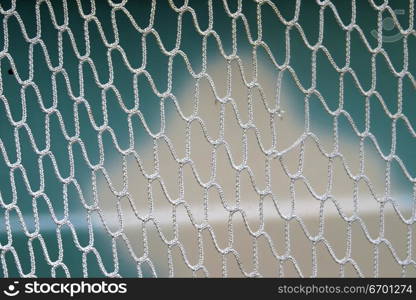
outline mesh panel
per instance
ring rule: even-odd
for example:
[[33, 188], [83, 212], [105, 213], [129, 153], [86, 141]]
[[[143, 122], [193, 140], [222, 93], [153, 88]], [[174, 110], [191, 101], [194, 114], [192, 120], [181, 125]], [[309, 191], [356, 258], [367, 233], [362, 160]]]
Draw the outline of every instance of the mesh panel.
[[284, 3], [268, 1], [82, 1], [57, 1], [13, 1], [1, 4], [2, 34], [0, 97], [0, 193], [1, 271], [4, 276], [141, 276], [411, 276], [416, 274], [415, 252], [415, 183], [414, 128], [415, 64], [411, 49], [415, 48], [414, 0], [396, 7], [386, 1], [288, 1]]

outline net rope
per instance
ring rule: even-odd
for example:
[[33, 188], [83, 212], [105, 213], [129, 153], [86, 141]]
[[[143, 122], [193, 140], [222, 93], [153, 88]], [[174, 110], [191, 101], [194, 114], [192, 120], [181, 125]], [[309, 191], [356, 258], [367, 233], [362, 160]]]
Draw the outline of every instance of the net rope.
[[[310, 44], [299, 21], [299, 13], [304, 1], [297, 0], [292, 20], [284, 18], [277, 5], [271, 1], [255, 1], [257, 9], [257, 38], [253, 37], [242, 9], [246, 2], [240, 0], [235, 11], [231, 10], [226, 0], [222, 1], [222, 8], [232, 23], [231, 52], [227, 53], [218, 34], [214, 29], [213, 2], [207, 0], [208, 28], [201, 28], [196, 11], [185, 0], [182, 6], [171, 0], [168, 5], [177, 16], [177, 28], [172, 29], [176, 36], [175, 48], [167, 49], [154, 26], [158, 2], [152, 1], [147, 27], [140, 27], [126, 7], [127, 1], [110, 2], [114, 42], [105, 39], [107, 35], [95, 13], [95, 1], [91, 1], [91, 12], [86, 14], [80, 0], [76, 0], [78, 11], [68, 10], [67, 0], [63, 1], [64, 23], [59, 24], [55, 17], [52, 0], [37, 1], [32, 21], [36, 23], [36, 35], [30, 37], [13, 0], [9, 9], [0, 7], [0, 12], [3, 16], [4, 48], [0, 51], [0, 61], [9, 60], [12, 71], [22, 89], [34, 87], [39, 105], [48, 120], [53, 114], [58, 117], [69, 150], [74, 144], [80, 145], [84, 157], [76, 157], [69, 151], [70, 176], [62, 177], [55, 155], [51, 150], [53, 128], [47, 122], [45, 127], [46, 147], [42, 149], [38, 147], [27, 120], [28, 112], [22, 99], [22, 119], [14, 120], [10, 111], [11, 99], [6, 98], [0, 79], [0, 97], [6, 109], [7, 118], [14, 130], [14, 141], [17, 157], [15, 161], [10, 161], [5, 140], [0, 140], [1, 158], [8, 167], [0, 172], [10, 174], [13, 199], [5, 199], [0, 193], [0, 208], [5, 226], [4, 236], [0, 245], [0, 256], [4, 276], [8, 276], [7, 252], [12, 254], [20, 276], [33, 277], [37, 275], [37, 259], [42, 255], [50, 267], [52, 277], [60, 268], [70, 277], [72, 268], [64, 263], [65, 253], [61, 238], [61, 230], [69, 227], [82, 260], [83, 276], [88, 276], [87, 255], [94, 254], [103, 276], [120, 277], [120, 261], [123, 255], [117, 248], [117, 242], [122, 239], [137, 267], [137, 276], [143, 276], [142, 265], [147, 264], [155, 277], [159, 274], [157, 264], [150, 258], [151, 250], [147, 244], [147, 231], [143, 229], [139, 238], [144, 250], [144, 254], [138, 257], [124, 230], [123, 212], [118, 208], [116, 213], [121, 228], [114, 231], [107, 224], [96, 193], [92, 202], [82, 199], [82, 209], [86, 212], [89, 236], [88, 244], [84, 245], [77, 238], [78, 229], [72, 222], [65, 186], [73, 184], [81, 191], [82, 183], [74, 176], [75, 162], [80, 159], [88, 162], [95, 191], [96, 173], [102, 172], [118, 202], [127, 201], [136, 217], [137, 223], [154, 225], [161, 240], [167, 248], [168, 276], [175, 276], [172, 253], [175, 248], [179, 249], [186, 265], [193, 274], [201, 272], [209, 277], [209, 268], [206, 264], [202, 236], [205, 231], [211, 235], [215, 249], [222, 258], [222, 276], [228, 276], [227, 257], [233, 256], [243, 276], [262, 276], [259, 267], [258, 239], [265, 238], [275, 262], [281, 266], [287, 262], [291, 263], [300, 277], [305, 274], [292, 253], [289, 226], [294, 222], [299, 223], [308, 240], [312, 257], [312, 277], [319, 275], [319, 263], [316, 250], [321, 244], [328, 250], [333, 260], [339, 267], [339, 275], [343, 276], [345, 265], [351, 265], [358, 275], [363, 276], [360, 266], [351, 256], [352, 226], [358, 223], [373, 248], [373, 276], [379, 276], [379, 246], [386, 245], [405, 276], [407, 267], [416, 266], [414, 248], [414, 234], [416, 193], [407, 196], [413, 200], [411, 217], [406, 218], [399, 209], [398, 203], [390, 196], [391, 162], [397, 161], [408, 181], [414, 186], [416, 181], [396, 152], [396, 122], [403, 120], [412, 138], [416, 137], [415, 129], [403, 111], [401, 85], [405, 77], [416, 87], [416, 80], [408, 69], [409, 63], [408, 38], [416, 35], [414, 28], [414, 0], [409, 1], [409, 27], [403, 28], [388, 1], [378, 4], [370, 0], [371, 7], [377, 14], [377, 45], [373, 47], [356, 21], [356, 1], [351, 1], [352, 14], [348, 24], [338, 14], [337, 7], [330, 1], [315, 1], [319, 8], [319, 34], [317, 43]], [[144, 164], [134, 144], [134, 134], [130, 126], [127, 134], [131, 145], [123, 150], [118, 143], [113, 143], [122, 160], [123, 187], [120, 191], [114, 186], [104, 164], [105, 156], [101, 137], [106, 132], [114, 133], [105, 116], [103, 125], [97, 125], [92, 112], [91, 99], [86, 99], [82, 88], [84, 77], [80, 71], [80, 95], [68, 94], [74, 103], [86, 106], [97, 137], [100, 156], [97, 164], [91, 163], [85, 148], [86, 140], [81, 139], [79, 125], [75, 121], [76, 134], [71, 136], [65, 129], [61, 111], [56, 100], [50, 107], [46, 107], [33, 76], [33, 46], [41, 44], [51, 76], [62, 74], [68, 87], [72, 80], [64, 68], [62, 34], [68, 33], [79, 63], [92, 65], [96, 86], [104, 91], [117, 89], [114, 82], [114, 67], [109, 59], [108, 82], [101, 82], [94, 66], [100, 63], [91, 59], [90, 37], [87, 26], [88, 22], [95, 22], [108, 53], [118, 51], [132, 76], [146, 75], [154, 94], [160, 99], [161, 130], [155, 133], [147, 126], [139, 105], [139, 92], [135, 92], [135, 106], [127, 109], [118, 93], [119, 103], [126, 116], [138, 116], [153, 142], [154, 172], [147, 173], [141, 168], [148, 184], [141, 201], [147, 201], [152, 208], [146, 216], [139, 214], [129, 190], [126, 156], [133, 155], [140, 167]], [[273, 107], [263, 101], [272, 130], [271, 147], [264, 146], [254, 120], [250, 100], [248, 98], [248, 121], [243, 121], [237, 102], [231, 95], [231, 63], [237, 62], [247, 89], [259, 89], [263, 96], [261, 83], [257, 80], [257, 61], [253, 55], [252, 65], [253, 79], [246, 78], [242, 61], [238, 54], [237, 33], [237, 21], [243, 21], [252, 53], [263, 47], [278, 72], [290, 72], [298, 88], [304, 95], [304, 132], [289, 148], [278, 149], [279, 128], [275, 121], [286, 116], [276, 96]], [[343, 165], [354, 186], [354, 209], [352, 215], [345, 214], [331, 193], [333, 178], [332, 172], [328, 171], [327, 188], [323, 194], [317, 194], [303, 173], [305, 141], [314, 140], [322, 156], [328, 160], [328, 170], [332, 169], [333, 161], [344, 156], [339, 150], [338, 119], [341, 115], [346, 116], [360, 141], [360, 171], [355, 175], [343, 159]], [[177, 56], [183, 57], [190, 75], [194, 78], [197, 98], [200, 80], [207, 79], [211, 85], [220, 114], [218, 139], [208, 136], [205, 121], [198, 114], [197, 100], [192, 114], [186, 116], [172, 90], [173, 59]], [[325, 107], [326, 112], [333, 120], [333, 143], [331, 151], [327, 152], [310, 128], [309, 98], [316, 95], [325, 106], [326, 100], [317, 88], [317, 52], [323, 52], [340, 77], [339, 105], [335, 110]], [[367, 139], [372, 141], [385, 165], [385, 193], [380, 196], [373, 194], [374, 210], [378, 212], [380, 227], [377, 237], [372, 237], [365, 223], [359, 214], [359, 203], [356, 190], [360, 181], [364, 182], [373, 190], [370, 179], [366, 176], [364, 167], [366, 158], [363, 145]], [[184, 169], [191, 166], [199, 186], [207, 193], [212, 188], [219, 190], [222, 206], [228, 217], [221, 221], [228, 229], [228, 245], [222, 248], [216, 239], [216, 234], [209, 220], [210, 211], [204, 198], [204, 221], [195, 222], [189, 204], [184, 199]], [[40, 167], [40, 189], [31, 190], [31, 180], [22, 161], [19, 139], [24, 138], [18, 133], [23, 127], [28, 133], [28, 138], [40, 162], [45, 157], [51, 158], [55, 174], [63, 188], [64, 217], [60, 218], [54, 212], [54, 199], [49, 199], [45, 188], [45, 171]], [[35, 203], [33, 209], [36, 230], [30, 231], [22, 214], [17, 194], [19, 189], [25, 189], [35, 201], [43, 197], [56, 226], [56, 238], [57, 259], [53, 259], [43, 237]], [[281, 211], [278, 197], [272, 192], [272, 179], [271, 162], [276, 159], [286, 171], [284, 155], [299, 146], [298, 168], [295, 173], [286, 172], [290, 185], [293, 207], [288, 215]], [[126, 14], [142, 42], [143, 61], [140, 67], [134, 69], [119, 42], [119, 29], [115, 15], [118, 10]], [[374, 96], [378, 98], [392, 124], [392, 145], [389, 155], [383, 154], [370, 128], [370, 105], [368, 99]], [[284, 62], [279, 64], [269, 46], [262, 38], [262, 10], [272, 10], [285, 28], [286, 53]], [[314, 199], [320, 202], [319, 231], [316, 235], [310, 233], [302, 218], [297, 215], [294, 186], [297, 181], [304, 182]], [[333, 202], [346, 227], [347, 237], [345, 255], [337, 255], [324, 234], [324, 212], [325, 202]], [[366, 99], [365, 130], [361, 132], [343, 107], [343, 76], [350, 74], [360, 92]], [[376, 88], [376, 58], [379, 54], [384, 57], [392, 74], [398, 79], [397, 112], [392, 113]], [[337, 64], [323, 43], [324, 13], [329, 10], [345, 35], [346, 60], [344, 65]], [[291, 64], [290, 35], [295, 30], [299, 32], [305, 45], [311, 52], [311, 86], [304, 87]], [[360, 83], [359, 77], [350, 65], [351, 32], [358, 33], [371, 57], [371, 88], [366, 90]], [[181, 50], [181, 41], [186, 38], [182, 33], [182, 16], [190, 13], [202, 43], [202, 67], [200, 72], [195, 72], [185, 51]], [[208, 71], [207, 40], [211, 36], [216, 38], [227, 69], [226, 97], [222, 97], [217, 93], [215, 83]], [[185, 125], [185, 157], [178, 156], [169, 137], [165, 132], [167, 124], [163, 107], [168, 99], [172, 99]], [[165, 89], [159, 90], [147, 68], [146, 57], [153, 54], [147, 52], [146, 39], [148, 35], [154, 35], [161, 52], [168, 58], [167, 81]], [[391, 16], [400, 34], [403, 45], [403, 67], [397, 71], [383, 47], [383, 16], [386, 12]], [[191, 158], [195, 146], [191, 138], [191, 125], [198, 121], [211, 150], [209, 180], [205, 181], [198, 176], [197, 166]], [[25, 80], [15, 64], [15, 59], [9, 51], [9, 37], [14, 34], [8, 28], [11, 17], [17, 20], [29, 49], [29, 76]], [[254, 231], [248, 224], [247, 213], [239, 204], [241, 185], [239, 178], [242, 172], [248, 172], [255, 190], [259, 197], [259, 227]], [[392, 205], [397, 216], [407, 229], [400, 233], [406, 236], [406, 255], [402, 258], [384, 234], [384, 208], [388, 203]], [[161, 140], [166, 142], [176, 163], [179, 198], [173, 198], [166, 192], [165, 179], [159, 171], [158, 145]], [[224, 198], [223, 188], [217, 180], [216, 151], [222, 145], [227, 149], [228, 161], [236, 176], [234, 205]], [[185, 207], [197, 236], [199, 256], [195, 264], [187, 259], [187, 252], [178, 235], [179, 223], [176, 219], [176, 210]], [[239, 165], [234, 162], [224, 130], [225, 106], [232, 105], [242, 136], [243, 159]], [[272, 237], [265, 229], [262, 201], [266, 197], [271, 197], [276, 208], [276, 218], [283, 219], [285, 236], [284, 252], [278, 251]], [[158, 182], [163, 188], [166, 204], [172, 208], [173, 238], [168, 238], [161, 229], [160, 221], [154, 214], [152, 188], [153, 182]], [[234, 215], [241, 215], [252, 243], [246, 246], [252, 249], [252, 269], [244, 265], [237, 250], [233, 246], [233, 219]], [[247, 135], [250, 130], [254, 130], [266, 164], [264, 171], [266, 182], [265, 188], [257, 187], [252, 168], [247, 161], [249, 145]], [[53, 64], [43, 39], [40, 11], [40, 5], [47, 5], [52, 23], [58, 34], [57, 46], [58, 64]], [[109, 269], [95, 245], [92, 214], [101, 216], [102, 230], [111, 238], [112, 263]], [[15, 244], [16, 238], [10, 220], [12, 212], [17, 213], [20, 229], [26, 236], [31, 265], [28, 270], [22, 266]], [[84, 21], [85, 54], [80, 53], [76, 46], [77, 42], [68, 20], [76, 12]], [[25, 185], [16, 186], [13, 175], [18, 169], [23, 175]], [[33, 245], [35, 240], [39, 240], [43, 254], [35, 253]], [[285, 276], [282, 266], [275, 275]], [[57, 87], [53, 85], [52, 96], [57, 94]], [[74, 111], [74, 121], [79, 118]]]

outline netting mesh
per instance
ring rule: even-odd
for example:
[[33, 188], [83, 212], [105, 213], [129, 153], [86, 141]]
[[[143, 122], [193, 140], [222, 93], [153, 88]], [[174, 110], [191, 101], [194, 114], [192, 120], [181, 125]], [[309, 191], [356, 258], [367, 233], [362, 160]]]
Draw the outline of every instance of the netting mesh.
[[[406, 20], [399, 23], [397, 12], [388, 1], [369, 1], [367, 9], [357, 7], [356, 1], [294, 1], [284, 4], [267, 1], [181, 1], [118, 2], [46, 1], [29, 5], [17, 0], [1, 6], [3, 35], [0, 56], [1, 133], [0, 148], [1, 268], [4, 276], [169, 276], [284, 276], [357, 275], [362, 276], [415, 275], [415, 221], [414, 162], [411, 150], [415, 137], [413, 104], [403, 101], [408, 95], [414, 103], [416, 81], [412, 73], [413, 59], [408, 49], [414, 38], [414, 0], [407, 1], [400, 13]], [[386, 16], [398, 34], [385, 37]], [[391, 41], [402, 48], [391, 55], [387, 43]], [[371, 32], [359, 22], [375, 19]], [[392, 182], [399, 177], [399, 194], [393, 194]], [[386, 273], [380, 271], [384, 261], [390, 261]], [[285, 78], [290, 78], [293, 88], [285, 87]], [[316, 30], [316, 40], [308, 37], [311, 30]], [[382, 81], [379, 69], [390, 76]], [[357, 147], [343, 146], [354, 139]], [[335, 192], [341, 188], [348, 191], [340, 196]], [[362, 45], [359, 51], [352, 54], [357, 43]], [[327, 66], [321, 65], [321, 58], [326, 58]], [[335, 41], [339, 50], [330, 50]], [[377, 64], [382, 59], [385, 70]]]

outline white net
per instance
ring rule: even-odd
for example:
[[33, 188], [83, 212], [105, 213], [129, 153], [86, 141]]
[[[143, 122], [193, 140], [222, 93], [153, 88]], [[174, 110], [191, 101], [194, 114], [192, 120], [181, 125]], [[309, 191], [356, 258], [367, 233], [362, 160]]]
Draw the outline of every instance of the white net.
[[312, 276], [415, 276], [416, 160], [413, 152], [416, 134], [414, 128], [416, 108], [414, 1], [269, 1], [14, 1], [1, 1], [2, 30], [0, 60], [0, 234], [1, 273], [5, 276]]

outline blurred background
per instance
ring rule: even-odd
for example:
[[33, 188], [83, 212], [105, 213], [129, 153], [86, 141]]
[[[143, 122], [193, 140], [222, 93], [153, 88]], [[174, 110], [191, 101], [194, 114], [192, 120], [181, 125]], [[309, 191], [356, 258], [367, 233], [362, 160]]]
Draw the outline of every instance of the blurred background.
[[[415, 142], [415, 33], [405, 38], [397, 24], [405, 31], [409, 26], [409, 0], [394, 1], [380, 15], [375, 7], [383, 1], [330, 1], [326, 7], [314, 1], [225, 1], [188, 1], [188, 11], [179, 14], [182, 1], [130, 1], [117, 8], [117, 1], [0, 1], [2, 24], [0, 66], [1, 73], [0, 98], [0, 272], [1, 276], [128, 276], [356, 276], [415, 276], [415, 212], [414, 179], [416, 169]], [[376, 48], [381, 34], [383, 51], [373, 56], [367, 47]], [[209, 27], [211, 10], [214, 33], [204, 37], [202, 32]], [[354, 17], [357, 26], [348, 33], [345, 28]], [[410, 74], [401, 78], [397, 75], [405, 66]], [[313, 48], [321, 37], [323, 47], [313, 52]], [[338, 72], [347, 62], [353, 71]], [[306, 93], [315, 81], [315, 93]], [[183, 52], [170, 55], [175, 46]], [[359, 137], [367, 129], [371, 136]], [[253, 40], [264, 41], [254, 48]], [[371, 87], [376, 93], [364, 95]], [[221, 137], [227, 143], [215, 144]], [[146, 27], [155, 30], [144, 33]]]

